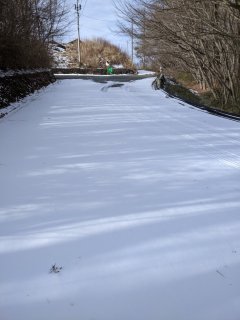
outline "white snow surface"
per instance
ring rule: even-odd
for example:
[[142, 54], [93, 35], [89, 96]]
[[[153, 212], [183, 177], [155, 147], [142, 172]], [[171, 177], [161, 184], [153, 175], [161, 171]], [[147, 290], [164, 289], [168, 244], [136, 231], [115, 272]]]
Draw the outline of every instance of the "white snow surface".
[[138, 70], [138, 74], [141, 75], [155, 75], [156, 73], [157, 72], [146, 70], [140, 70], [142, 69]]
[[31, 69], [15, 70], [11, 69], [5, 70], [0, 69], [0, 78], [8, 77], [17, 75], [34, 74], [44, 72], [48, 72], [51, 70], [49, 69], [44, 68], [40, 68], [38, 69]]
[[129, 76], [130, 77], [134, 74], [111, 74], [113, 75], [105, 74], [98, 74], [88, 73], [84, 74], [78, 73], [57, 73], [53, 75], [58, 79], [65, 78], [66, 78], [66, 76], [71, 78], [71, 79], [75, 78], [84, 77], [88, 78], [87, 77], [91, 76], [91, 78], [95, 78], [93, 77], [100, 78], [98, 77], [105, 78], [103, 77], [108, 78], [109, 76], [113, 77], [113, 76], [117, 78], [118, 77], [120, 78], [124, 76], [125, 77]]
[[50, 45], [50, 51], [53, 58], [53, 63], [54, 67], [61, 68], [68, 68], [69, 63], [69, 59], [67, 55], [66, 54], [66, 49], [64, 49], [64, 45], [58, 44], [59, 43], [54, 43]]
[[[62, 80], [22, 102], [21, 107], [0, 120], [1, 157], [0, 164], [0, 320], [200, 320], [240, 320], [240, 123], [208, 114], [168, 97], [163, 92], [151, 90], [151, 78], [127, 83], [120, 87], [111, 87], [112, 83], [102, 84], [87, 80]], [[49, 273], [54, 263], [58, 273]]]

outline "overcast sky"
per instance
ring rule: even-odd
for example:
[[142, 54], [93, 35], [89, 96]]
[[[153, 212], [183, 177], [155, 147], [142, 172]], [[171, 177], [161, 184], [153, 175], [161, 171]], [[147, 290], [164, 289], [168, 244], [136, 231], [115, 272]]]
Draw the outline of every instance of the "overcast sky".
[[[112, 42], [120, 47], [126, 51], [130, 52], [130, 39], [114, 32], [117, 31], [117, 20], [116, 11], [114, 7], [113, 0], [78, 0], [82, 4], [81, 17], [80, 19], [81, 39], [101, 37]], [[71, 18], [75, 18], [76, 24], [71, 25], [71, 31], [64, 40], [69, 41], [77, 38], [77, 17], [74, 8], [74, 4], [77, 3], [77, 0], [69, 0], [69, 5], [71, 9]]]

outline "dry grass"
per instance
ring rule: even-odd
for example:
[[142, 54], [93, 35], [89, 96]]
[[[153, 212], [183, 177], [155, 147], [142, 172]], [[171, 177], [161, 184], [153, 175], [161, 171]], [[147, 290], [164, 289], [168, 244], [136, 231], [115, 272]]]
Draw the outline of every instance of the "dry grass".
[[[108, 61], [112, 64], [122, 65], [126, 68], [132, 68], [133, 66], [129, 57], [129, 56], [118, 47], [105, 40], [100, 38], [98, 38], [91, 40], [86, 40], [83, 42], [81, 42], [81, 56], [82, 64], [87, 67], [92, 67], [96, 68], [105, 66], [105, 62]], [[77, 42], [77, 40], [75, 40], [66, 45], [67, 50], [66, 53], [69, 59], [70, 67], [78, 67]]]

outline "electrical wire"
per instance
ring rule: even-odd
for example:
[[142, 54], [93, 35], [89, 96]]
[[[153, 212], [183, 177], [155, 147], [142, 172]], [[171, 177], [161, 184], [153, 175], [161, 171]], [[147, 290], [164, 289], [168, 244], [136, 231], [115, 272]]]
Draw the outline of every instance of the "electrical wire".
[[104, 20], [96, 18], [90, 17], [86, 15], [82, 14], [83, 17], [84, 15], [84, 17], [89, 19], [94, 20], [105, 22], [111, 22], [112, 24], [113, 20]]
[[88, 1], [89, 0], [85, 0], [84, 4], [83, 2], [84, 0], [81, 1], [82, 5], [82, 12], [84, 12], [84, 10]]

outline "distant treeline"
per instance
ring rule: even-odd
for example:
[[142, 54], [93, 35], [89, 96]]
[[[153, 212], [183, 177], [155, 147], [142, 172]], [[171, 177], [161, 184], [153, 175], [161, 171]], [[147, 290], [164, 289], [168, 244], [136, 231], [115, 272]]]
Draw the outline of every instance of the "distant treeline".
[[63, 33], [67, 24], [66, 18], [67, 10], [64, 0], [0, 0], [0, 69], [5, 69], [9, 68], [14, 69], [39, 68], [48, 67], [50, 64], [50, 58], [48, 52], [48, 44], [54, 37], [59, 36]]
[[142, 59], [145, 64], [161, 65], [165, 68], [190, 72], [199, 84], [211, 91], [215, 99], [223, 106], [233, 106], [240, 110], [240, 0], [135, 0], [117, 0], [120, 19], [120, 27], [122, 31], [134, 37], [138, 56]]

